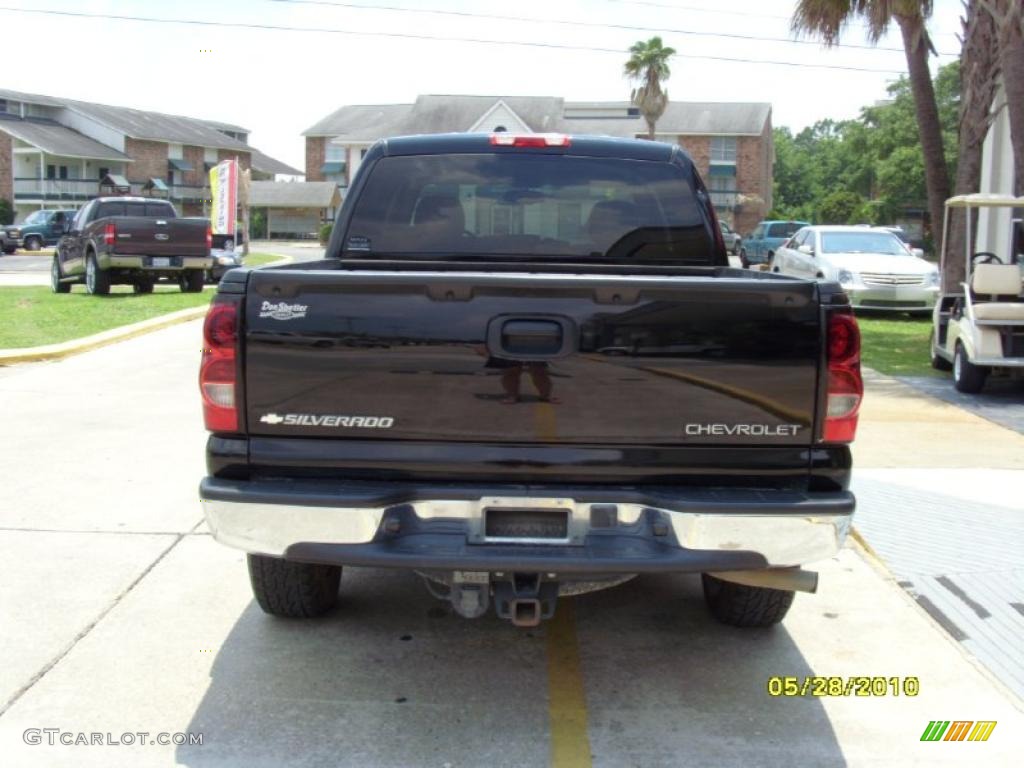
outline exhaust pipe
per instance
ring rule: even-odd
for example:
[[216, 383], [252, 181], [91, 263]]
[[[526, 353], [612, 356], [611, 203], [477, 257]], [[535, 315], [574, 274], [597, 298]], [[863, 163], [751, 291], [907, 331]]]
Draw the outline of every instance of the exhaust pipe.
[[541, 602], [537, 599], [517, 599], [510, 602], [510, 618], [513, 625], [520, 627], [535, 627], [539, 625], [541, 620]]
[[719, 572], [710, 572], [709, 575], [729, 582], [756, 587], [764, 587], [788, 591], [798, 591], [810, 593], [816, 593], [818, 582], [818, 573], [813, 571], [807, 571], [797, 567], [753, 570], [743, 570]]

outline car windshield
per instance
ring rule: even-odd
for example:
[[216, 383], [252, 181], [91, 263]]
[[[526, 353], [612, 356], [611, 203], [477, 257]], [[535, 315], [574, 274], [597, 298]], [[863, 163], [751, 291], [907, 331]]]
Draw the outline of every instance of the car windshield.
[[25, 225], [30, 225], [44, 223], [49, 216], [49, 212], [45, 211], [35, 211], [26, 218], [23, 223]]
[[343, 245], [346, 258], [437, 258], [475, 260], [537, 259], [593, 262], [623, 260], [641, 264], [708, 265], [713, 261], [713, 241], [685, 170], [667, 162], [520, 153], [385, 157], [376, 163], [359, 198]]
[[806, 224], [799, 222], [786, 222], [784, 223], [778, 223], [770, 225], [768, 230], [767, 237], [776, 238], [789, 238]]
[[822, 253], [865, 253], [900, 256], [908, 255], [907, 249], [896, 236], [889, 233], [873, 232], [825, 232], [821, 234]]

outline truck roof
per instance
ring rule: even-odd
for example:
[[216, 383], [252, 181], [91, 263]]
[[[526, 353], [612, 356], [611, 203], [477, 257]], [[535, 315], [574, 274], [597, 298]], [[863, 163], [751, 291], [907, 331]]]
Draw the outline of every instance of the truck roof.
[[[491, 143], [492, 133], [450, 133], [395, 137], [382, 140], [370, 150], [373, 155], [375, 150], [386, 156], [409, 155], [483, 153], [500, 152], [541, 152], [571, 155], [657, 161], [669, 161], [675, 151], [689, 159], [685, 152], [677, 145], [654, 141], [598, 136], [566, 134], [569, 142], [568, 147], [558, 146], [547, 148], [496, 146]], [[526, 136], [536, 136], [544, 134], [522, 134]], [[512, 133], [499, 135], [520, 135]]]

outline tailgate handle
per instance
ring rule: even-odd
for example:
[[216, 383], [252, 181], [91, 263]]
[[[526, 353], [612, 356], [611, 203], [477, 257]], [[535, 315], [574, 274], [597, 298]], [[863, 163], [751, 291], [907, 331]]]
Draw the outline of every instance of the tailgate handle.
[[491, 324], [488, 340], [491, 351], [501, 356], [520, 360], [541, 359], [563, 356], [570, 353], [574, 336], [572, 323], [567, 318], [547, 317], [515, 318], [494, 318]]

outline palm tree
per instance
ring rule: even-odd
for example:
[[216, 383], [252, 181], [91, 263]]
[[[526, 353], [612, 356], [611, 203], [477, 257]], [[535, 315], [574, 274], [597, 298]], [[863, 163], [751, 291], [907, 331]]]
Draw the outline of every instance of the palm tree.
[[941, 128], [928, 58], [934, 49], [925, 26], [925, 20], [932, 14], [933, 0], [798, 0], [791, 24], [793, 32], [821, 37], [827, 46], [838, 44], [841, 29], [858, 16], [867, 21], [869, 38], [875, 43], [885, 34], [892, 21], [896, 22], [902, 35], [924, 159], [925, 177], [932, 230], [937, 235], [942, 225], [945, 200], [950, 196], [950, 180], [945, 158]]
[[631, 100], [640, 110], [648, 126], [648, 138], [654, 141], [656, 121], [663, 115], [668, 103], [668, 91], [662, 89], [662, 83], [668, 80], [671, 73], [667, 60], [677, 52], [673, 48], [664, 46], [660, 37], [656, 36], [646, 41], [637, 41], [629, 50], [631, 56], [624, 66], [624, 73], [626, 77], [640, 84], [632, 90]]
[[1014, 152], [1015, 190], [1017, 194], [1024, 194], [1024, 9], [1018, 0], [979, 0], [980, 6], [991, 18], [995, 26], [999, 67], [1001, 71], [1007, 111], [1010, 125], [1011, 143]]

